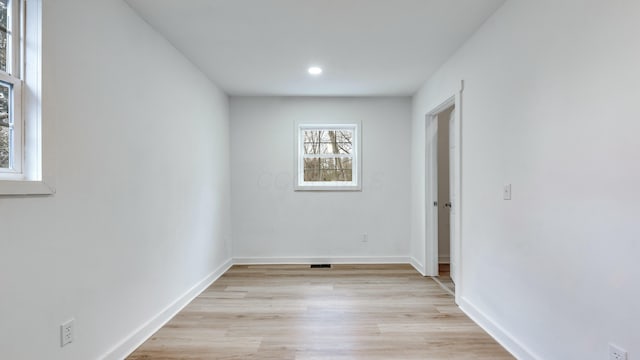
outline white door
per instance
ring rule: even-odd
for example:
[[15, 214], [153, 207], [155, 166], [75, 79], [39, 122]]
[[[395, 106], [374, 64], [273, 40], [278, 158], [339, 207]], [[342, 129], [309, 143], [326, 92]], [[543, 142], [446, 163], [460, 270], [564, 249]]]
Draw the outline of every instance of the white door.
[[455, 230], [456, 228], [456, 215], [458, 203], [457, 200], [455, 171], [457, 164], [455, 163], [456, 159], [456, 131], [457, 127], [455, 122], [457, 109], [454, 108], [450, 115], [449, 124], [449, 201], [451, 205], [449, 208], [450, 214], [450, 275], [453, 282], [455, 283], [457, 279], [457, 266], [456, 262], [457, 258], [455, 242], [456, 236]]

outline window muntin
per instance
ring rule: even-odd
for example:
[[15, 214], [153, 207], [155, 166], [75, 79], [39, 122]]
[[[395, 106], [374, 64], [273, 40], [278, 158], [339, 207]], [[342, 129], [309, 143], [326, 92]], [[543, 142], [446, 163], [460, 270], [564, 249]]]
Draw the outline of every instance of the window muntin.
[[338, 124], [334, 125], [322, 124], [297, 124], [297, 163], [296, 190], [360, 190], [359, 173], [359, 124]]

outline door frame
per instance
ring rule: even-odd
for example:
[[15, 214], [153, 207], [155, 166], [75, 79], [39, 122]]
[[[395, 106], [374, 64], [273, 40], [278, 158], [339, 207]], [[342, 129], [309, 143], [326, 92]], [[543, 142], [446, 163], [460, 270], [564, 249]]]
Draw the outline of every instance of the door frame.
[[455, 298], [458, 304], [462, 293], [462, 262], [461, 205], [462, 164], [461, 160], [462, 132], [462, 95], [464, 88], [464, 81], [461, 81], [459, 90], [428, 112], [425, 116], [426, 125], [425, 138], [425, 196], [426, 215], [425, 224], [425, 274], [432, 276], [437, 276], [439, 259], [438, 252], [438, 208], [432, 203], [438, 199], [438, 167], [437, 160], [438, 114], [454, 105], [454, 123], [450, 127], [450, 131], [454, 131], [452, 138], [455, 147], [453, 159], [450, 159], [450, 165], [453, 169], [453, 178], [450, 178], [450, 185], [456, 195], [452, 201], [453, 210], [450, 219], [454, 224], [453, 228], [454, 232], [451, 236], [451, 263], [455, 265], [455, 269], [452, 273], [452, 278], [456, 285]]

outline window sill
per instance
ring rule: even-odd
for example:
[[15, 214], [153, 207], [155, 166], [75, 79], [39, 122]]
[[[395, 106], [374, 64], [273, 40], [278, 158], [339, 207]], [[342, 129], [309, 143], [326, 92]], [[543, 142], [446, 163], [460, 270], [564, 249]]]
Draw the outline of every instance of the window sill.
[[17, 181], [11, 180], [0, 180], [0, 196], [11, 195], [53, 195], [56, 191], [54, 187], [44, 181], [35, 181], [21, 180]]
[[306, 185], [298, 185], [294, 187], [294, 191], [361, 191], [361, 186], [323, 186], [317, 185], [319, 186], [311, 185], [312, 186]]

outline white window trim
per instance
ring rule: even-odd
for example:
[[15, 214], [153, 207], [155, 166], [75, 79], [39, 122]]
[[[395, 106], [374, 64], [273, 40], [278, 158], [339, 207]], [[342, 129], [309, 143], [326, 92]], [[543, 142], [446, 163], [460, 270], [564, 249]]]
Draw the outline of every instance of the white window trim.
[[[362, 142], [361, 131], [362, 126], [360, 121], [321, 123], [315, 122], [311, 123], [296, 121], [295, 125], [294, 148], [294, 191], [361, 191], [362, 169], [361, 171], [362, 157], [361, 144]], [[334, 129], [337, 128], [353, 128], [354, 133], [352, 161], [352, 182], [308, 182], [304, 181], [304, 162], [303, 160], [304, 148], [302, 140], [302, 131], [312, 129]], [[336, 157], [336, 154], [328, 154], [327, 157]], [[318, 156], [323, 158], [323, 155]]]
[[52, 163], [52, 155], [49, 150], [53, 149], [52, 139], [48, 135], [45, 142], [43, 134], [51, 134], [52, 125], [49, 121], [44, 122], [42, 118], [42, 60], [42, 0], [15, 0], [21, 2], [21, 7], [26, 10], [22, 14], [23, 24], [21, 33], [23, 46], [22, 53], [22, 102], [21, 106], [22, 116], [21, 132], [20, 137], [22, 142], [20, 158], [22, 162], [21, 172], [12, 174], [0, 174], [0, 195], [46, 195], [55, 193]]

